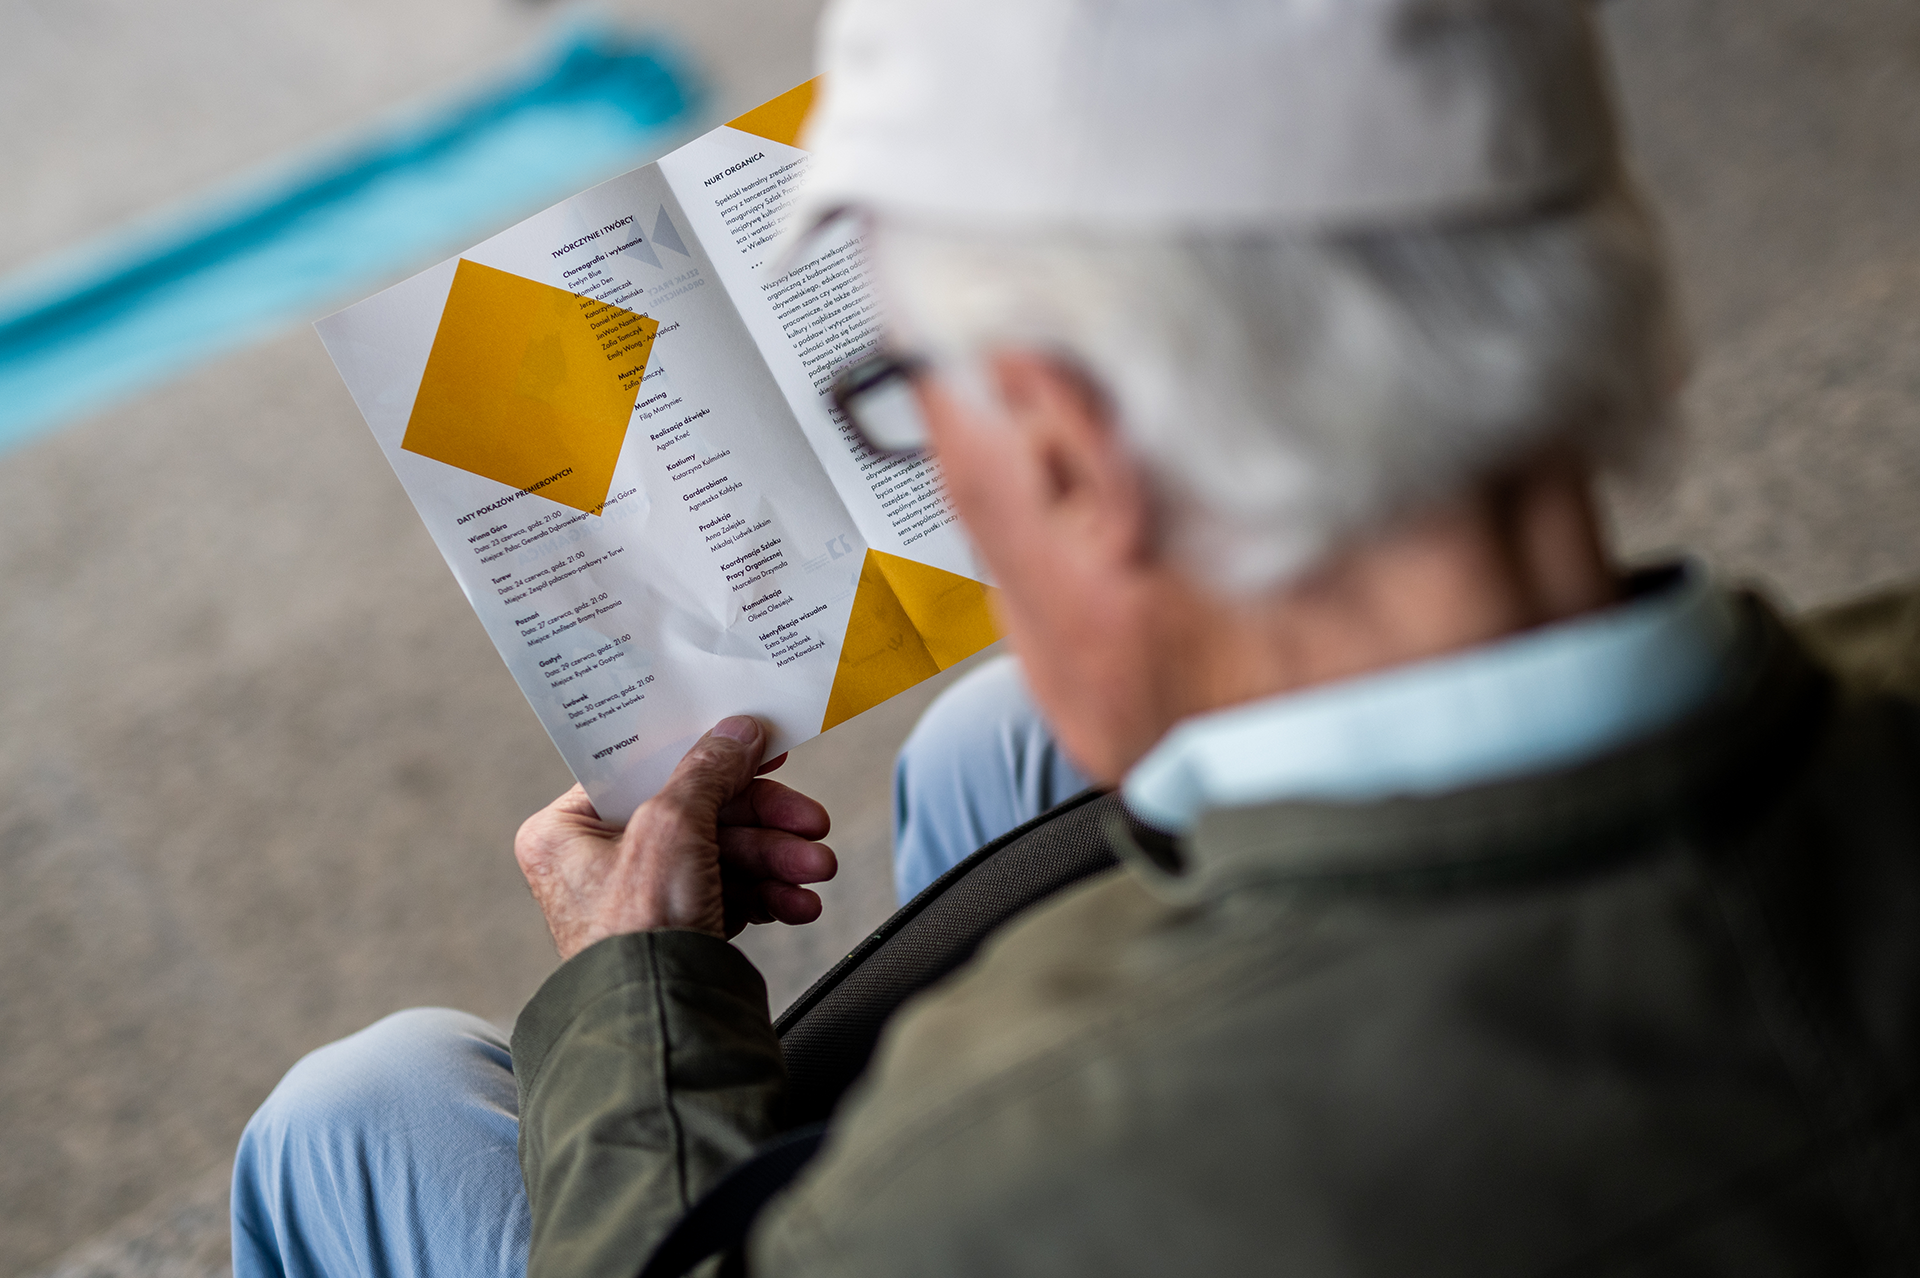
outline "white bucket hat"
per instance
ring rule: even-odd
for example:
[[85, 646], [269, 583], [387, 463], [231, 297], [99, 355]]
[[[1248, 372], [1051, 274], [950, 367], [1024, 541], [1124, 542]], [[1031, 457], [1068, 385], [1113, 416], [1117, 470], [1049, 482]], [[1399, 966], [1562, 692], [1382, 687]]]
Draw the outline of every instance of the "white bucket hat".
[[802, 142], [814, 155], [790, 229], [795, 239], [845, 209], [986, 229], [1278, 231], [1496, 218], [1579, 198], [1603, 183], [1619, 159], [1599, 38], [1586, 0], [837, 0], [821, 25], [822, 87]]

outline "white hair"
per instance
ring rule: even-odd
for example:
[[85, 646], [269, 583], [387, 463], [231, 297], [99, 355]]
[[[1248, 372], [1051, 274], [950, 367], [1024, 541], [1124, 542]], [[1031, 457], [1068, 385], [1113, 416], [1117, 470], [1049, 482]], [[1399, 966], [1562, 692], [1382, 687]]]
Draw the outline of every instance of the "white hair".
[[982, 234], [884, 222], [873, 237], [894, 328], [974, 396], [988, 395], [980, 360], [993, 349], [1039, 348], [1067, 360], [1100, 387], [1154, 489], [1164, 544], [1206, 580], [1227, 591], [1259, 591], [1299, 575], [1339, 542], [1556, 444], [1574, 447], [1603, 467], [1637, 460], [1663, 431], [1685, 358], [1658, 236], [1641, 205], [1623, 183], [1584, 205], [1500, 223], [1316, 235], [1139, 237]]

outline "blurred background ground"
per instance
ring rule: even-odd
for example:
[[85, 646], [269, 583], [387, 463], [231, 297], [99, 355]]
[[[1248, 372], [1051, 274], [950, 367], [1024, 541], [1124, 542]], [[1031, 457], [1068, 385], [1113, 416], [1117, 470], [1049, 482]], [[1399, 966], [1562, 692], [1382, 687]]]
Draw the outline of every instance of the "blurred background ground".
[[[459, 595], [309, 329], [299, 325], [0, 457], [0, 1020], [0, 1273], [210, 1275], [225, 1266], [223, 1169], [246, 1116], [299, 1054], [400, 1007], [455, 1004], [507, 1024], [554, 960], [507, 851], [518, 821], [568, 784], [567, 774]], [[1669, 484], [1616, 501], [1621, 540], [1636, 554], [1683, 545], [1805, 607], [1920, 573], [1920, 5], [1898, 0], [1615, 0], [1605, 10], [1638, 162], [1669, 225], [1698, 339], [1698, 369], [1685, 403], [1692, 439]], [[501, 0], [325, 0], [271, 7], [238, 0], [0, 0], [0, 272], [215, 183], [511, 65], [568, 11]], [[787, 775], [828, 801], [844, 866], [822, 924], [749, 936], [779, 1007], [888, 911], [887, 771], [890, 754], [932, 689], [921, 689], [799, 750]], [[812, 0], [707, 0], [688, 6], [634, 0], [607, 12], [679, 42], [712, 90], [698, 128], [727, 118], [810, 74]]]

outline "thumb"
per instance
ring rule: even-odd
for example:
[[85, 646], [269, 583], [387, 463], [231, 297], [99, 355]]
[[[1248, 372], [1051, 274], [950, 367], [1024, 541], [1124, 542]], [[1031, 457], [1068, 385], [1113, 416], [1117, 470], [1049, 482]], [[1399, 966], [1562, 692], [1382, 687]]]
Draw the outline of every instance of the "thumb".
[[690, 748], [656, 797], [685, 818], [705, 826], [716, 823], [720, 809], [751, 782], [763, 749], [766, 733], [755, 718], [743, 715], [725, 718]]

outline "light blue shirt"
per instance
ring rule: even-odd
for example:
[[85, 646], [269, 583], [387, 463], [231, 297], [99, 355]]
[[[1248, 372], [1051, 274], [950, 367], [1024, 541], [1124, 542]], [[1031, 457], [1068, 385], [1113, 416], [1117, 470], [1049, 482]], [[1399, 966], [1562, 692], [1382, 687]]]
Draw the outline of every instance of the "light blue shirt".
[[1435, 793], [1584, 762], [1671, 725], [1708, 701], [1726, 668], [1738, 629], [1731, 602], [1697, 565], [1689, 565], [1678, 582], [1650, 595], [1470, 650], [1200, 715], [1177, 724], [1126, 776], [1122, 789], [1126, 805], [1143, 820], [1175, 833], [1189, 828], [1203, 810], [1289, 800], [1364, 801]]

